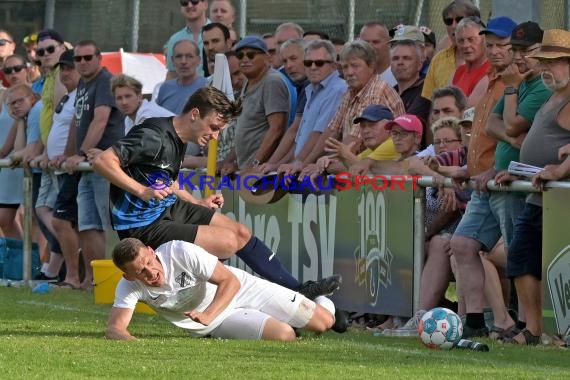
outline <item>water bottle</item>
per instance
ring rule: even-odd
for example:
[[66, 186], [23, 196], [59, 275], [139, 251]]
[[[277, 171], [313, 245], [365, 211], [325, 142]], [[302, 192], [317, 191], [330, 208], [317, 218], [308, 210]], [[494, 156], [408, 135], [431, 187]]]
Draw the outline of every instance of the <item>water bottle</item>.
[[46, 282], [42, 282], [35, 286], [32, 291], [34, 293], [41, 294], [45, 294], [49, 292], [50, 290], [50, 284]]
[[489, 347], [485, 344], [466, 339], [460, 339], [455, 345], [456, 348], [468, 349], [478, 351], [484, 352], [488, 352], [489, 351]]

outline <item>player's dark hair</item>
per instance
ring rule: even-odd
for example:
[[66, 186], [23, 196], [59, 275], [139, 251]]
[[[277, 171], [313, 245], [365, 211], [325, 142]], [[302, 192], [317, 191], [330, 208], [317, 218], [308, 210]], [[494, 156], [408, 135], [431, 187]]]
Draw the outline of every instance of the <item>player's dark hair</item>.
[[203, 118], [213, 112], [217, 113], [224, 119], [228, 121], [238, 116], [241, 112], [241, 101], [231, 101], [223, 92], [212, 86], [206, 86], [201, 88], [191, 95], [183, 109], [182, 114], [188, 114], [194, 107], [198, 109], [202, 118]]
[[137, 257], [139, 253], [140, 249], [146, 247], [141, 241], [135, 238], [127, 238], [120, 241], [114, 248], [112, 254], [112, 258], [113, 262], [116, 266], [122, 270], [124, 270], [127, 263], [134, 261]]
[[230, 32], [228, 27], [223, 24], [214, 22], [215, 23], [210, 23], [203, 26], [202, 29], [202, 33], [209, 31], [216, 28], [220, 29], [224, 37], [224, 41], [230, 39]]

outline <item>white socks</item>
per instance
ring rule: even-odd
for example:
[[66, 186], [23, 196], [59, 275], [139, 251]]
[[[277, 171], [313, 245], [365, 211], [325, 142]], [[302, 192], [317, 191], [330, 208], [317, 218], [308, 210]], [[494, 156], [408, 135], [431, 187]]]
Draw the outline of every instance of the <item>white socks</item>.
[[314, 302], [318, 304], [324, 308], [328, 311], [334, 316], [335, 314], [335, 306], [333, 302], [328, 298], [324, 296], [319, 296], [314, 299]]

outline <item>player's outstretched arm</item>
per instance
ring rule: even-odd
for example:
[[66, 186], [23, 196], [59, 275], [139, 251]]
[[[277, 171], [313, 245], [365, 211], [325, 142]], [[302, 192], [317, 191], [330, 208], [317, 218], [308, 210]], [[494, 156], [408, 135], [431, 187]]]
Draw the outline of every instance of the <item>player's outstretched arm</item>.
[[113, 307], [111, 310], [108, 321], [107, 328], [105, 333], [105, 337], [109, 339], [118, 340], [135, 340], [136, 338], [129, 333], [127, 329], [133, 314], [134, 309], [121, 308]]
[[206, 309], [202, 312], [195, 310], [190, 311], [185, 313], [185, 315], [197, 322], [208, 325], [227, 307], [240, 289], [241, 285], [237, 278], [229, 269], [219, 262], [217, 262], [213, 273], [208, 281], [218, 286], [213, 299]]

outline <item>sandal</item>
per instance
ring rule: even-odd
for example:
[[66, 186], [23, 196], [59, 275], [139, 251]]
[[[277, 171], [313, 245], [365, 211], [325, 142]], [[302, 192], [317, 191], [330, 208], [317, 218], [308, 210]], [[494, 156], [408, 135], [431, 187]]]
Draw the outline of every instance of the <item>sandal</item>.
[[[540, 336], [533, 335], [530, 331], [525, 328], [525, 329], [521, 330], [519, 334], [511, 338], [507, 338], [503, 339], [504, 344], [505, 343], [511, 344], [528, 345], [535, 345], [539, 344], [541, 340]], [[521, 337], [524, 339], [522, 342], [516, 339], [517, 337]]]
[[80, 289], [80, 288], [73, 285], [67, 282], [63, 281], [53, 284], [55, 286], [59, 288], [71, 289], [76, 290]]
[[492, 327], [488, 335], [491, 340], [501, 340], [507, 338], [511, 338], [517, 335], [521, 332], [520, 331], [516, 326], [514, 323], [511, 327], [507, 328], [502, 328], [495, 326]]

